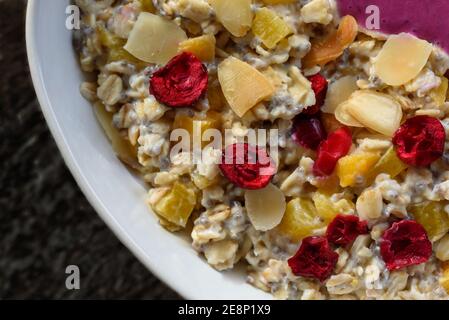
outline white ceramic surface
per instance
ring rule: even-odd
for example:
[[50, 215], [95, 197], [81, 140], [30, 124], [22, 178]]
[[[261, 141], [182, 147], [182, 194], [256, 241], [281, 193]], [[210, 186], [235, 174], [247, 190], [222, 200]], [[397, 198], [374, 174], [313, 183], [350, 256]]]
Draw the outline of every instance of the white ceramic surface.
[[69, 0], [29, 0], [27, 16], [27, 46], [30, 68], [34, 84], [41, 107], [51, 131], [68, 166], [79, 185], [100, 216], [126, 246], [156, 275], [184, 297], [190, 299], [266, 299], [270, 296], [246, 284], [243, 274], [235, 272], [219, 273], [209, 266], [191, 247], [187, 240], [166, 231], [159, 225], [154, 215], [149, 212], [144, 202], [145, 190], [140, 181], [130, 173], [114, 155], [107, 139], [96, 121], [90, 104], [82, 98], [79, 92], [79, 86], [83, 76], [79, 69], [75, 53], [72, 47], [71, 32], [65, 28], [66, 10]]

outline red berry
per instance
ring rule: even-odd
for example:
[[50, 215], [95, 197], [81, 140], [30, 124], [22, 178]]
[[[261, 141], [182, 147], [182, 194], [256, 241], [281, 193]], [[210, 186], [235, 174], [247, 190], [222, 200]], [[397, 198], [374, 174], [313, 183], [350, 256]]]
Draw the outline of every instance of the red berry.
[[316, 101], [315, 105], [309, 107], [303, 111], [303, 114], [313, 115], [319, 112], [321, 107], [323, 106], [326, 98], [328, 87], [328, 82], [325, 77], [324, 77], [320, 74], [315, 74], [315, 75], [308, 77], [308, 79], [311, 83], [312, 89], [315, 93]]
[[423, 115], [408, 119], [396, 132], [393, 138], [393, 142], [396, 147], [396, 151], [399, 158], [405, 163], [414, 166], [427, 166], [443, 156], [444, 151], [445, 139], [445, 129], [439, 120], [435, 118]]
[[368, 233], [368, 227], [366, 221], [361, 221], [358, 216], [350, 215], [337, 215], [337, 217], [328, 225], [327, 229], [326, 236], [329, 242], [338, 245], [346, 246], [355, 240], [359, 235]]
[[326, 132], [324, 127], [319, 117], [313, 116], [307, 116], [301, 114], [295, 118], [293, 128], [292, 139], [297, 143], [303, 147], [309, 149], [316, 150], [319, 146], [322, 141], [326, 139]]
[[150, 81], [150, 93], [153, 94], [158, 101], [170, 107], [191, 107], [204, 95], [207, 89], [208, 81], [208, 75], [207, 68], [202, 64], [200, 60], [190, 53], [184, 52], [175, 57], [164, 67], [156, 71], [153, 75]]
[[332, 273], [337, 262], [339, 255], [331, 249], [326, 237], [308, 237], [303, 239], [300, 248], [294, 256], [288, 260], [288, 264], [292, 271], [297, 276], [319, 279], [322, 282], [326, 280]]
[[351, 149], [352, 143], [352, 137], [351, 132], [346, 126], [337, 130], [330, 134], [326, 140], [321, 143], [318, 150], [318, 155], [316, 160], [314, 164], [313, 171], [315, 175], [320, 177], [327, 176], [332, 174], [336, 166], [339, 159], [347, 155]]
[[409, 220], [404, 220], [395, 223], [387, 230], [383, 233], [380, 245], [380, 253], [389, 270], [395, 270], [414, 265], [420, 264], [428, 261], [432, 253], [432, 245], [423, 226], [415, 221]]
[[222, 162], [219, 167], [223, 175], [229, 180], [237, 186], [241, 188], [254, 190], [266, 187], [270, 182], [276, 170], [274, 163], [264, 148], [258, 146], [254, 146], [244, 143], [239, 143], [230, 145], [222, 152]]

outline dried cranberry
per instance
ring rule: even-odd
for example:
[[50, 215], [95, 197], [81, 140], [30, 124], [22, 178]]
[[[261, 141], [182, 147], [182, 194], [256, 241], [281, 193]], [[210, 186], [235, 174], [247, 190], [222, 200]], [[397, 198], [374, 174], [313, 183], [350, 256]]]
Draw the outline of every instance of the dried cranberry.
[[351, 149], [352, 143], [352, 137], [351, 132], [346, 126], [337, 130], [330, 134], [326, 140], [321, 143], [318, 150], [318, 155], [316, 160], [314, 164], [313, 171], [315, 175], [320, 177], [327, 176], [332, 174], [336, 166], [339, 159], [347, 155]]
[[327, 93], [328, 87], [328, 82], [325, 77], [319, 74], [318, 74], [308, 77], [308, 79], [311, 83], [312, 88], [313, 92], [314, 90], [316, 101], [315, 105], [309, 107], [303, 111], [303, 114], [307, 114], [312, 115], [317, 113], [321, 110], [320, 109], [324, 104]]
[[322, 141], [326, 139], [326, 132], [324, 127], [319, 117], [315, 116], [309, 116], [301, 114], [295, 118], [294, 122], [293, 127], [292, 139], [297, 143], [302, 146], [309, 149], [316, 150], [319, 146]]
[[393, 142], [396, 147], [396, 151], [399, 158], [405, 163], [414, 166], [427, 166], [441, 157], [442, 157], [444, 151], [445, 137], [445, 129], [439, 120], [435, 118], [422, 115], [424, 116], [417, 116], [409, 119], [397, 130], [393, 138]]
[[420, 264], [428, 261], [432, 253], [432, 245], [423, 226], [415, 221], [409, 220], [405, 220], [395, 223], [387, 230], [383, 233], [380, 245], [380, 250], [382, 257], [385, 262], [388, 269], [391, 270], [397, 270], [408, 266]]
[[328, 225], [327, 229], [326, 236], [329, 242], [338, 245], [346, 246], [355, 240], [359, 235], [368, 233], [368, 227], [366, 221], [361, 221], [358, 216], [350, 215], [337, 215], [337, 217]]
[[303, 239], [300, 247], [296, 254], [288, 260], [288, 264], [294, 275], [299, 276], [318, 279], [323, 282], [331, 275], [339, 257], [337, 253], [332, 250], [326, 238], [324, 237], [308, 237]]
[[274, 163], [264, 148], [257, 146], [253, 146], [246, 143], [239, 143], [230, 145], [223, 151], [222, 158], [222, 162], [219, 167], [224, 176], [237, 186], [241, 188], [254, 190], [266, 187], [270, 182], [276, 170]]
[[202, 64], [200, 60], [190, 53], [184, 52], [175, 57], [164, 67], [156, 71], [153, 75], [150, 81], [150, 91], [159, 102], [171, 107], [188, 107], [192, 106], [203, 96], [207, 89], [208, 81], [208, 75], [207, 68]]

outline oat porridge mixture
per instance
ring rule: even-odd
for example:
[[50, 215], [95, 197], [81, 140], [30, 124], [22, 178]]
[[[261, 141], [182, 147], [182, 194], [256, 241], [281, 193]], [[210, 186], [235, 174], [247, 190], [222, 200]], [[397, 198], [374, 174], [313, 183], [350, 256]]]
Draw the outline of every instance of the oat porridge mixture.
[[[365, 31], [351, 15], [341, 16], [334, 0], [75, 0], [82, 13], [82, 28], [74, 33], [74, 41], [82, 70], [90, 74], [80, 88], [83, 96], [92, 102], [95, 113], [119, 158], [142, 177], [148, 185], [147, 204], [169, 232], [189, 232], [194, 249], [214, 268], [220, 271], [232, 269], [238, 262], [247, 265], [247, 282], [282, 299], [449, 299], [449, 105], [447, 101], [449, 57], [435, 45], [406, 33], [384, 35]], [[170, 157], [174, 143], [170, 138], [175, 129], [184, 129], [193, 139], [210, 129], [231, 132], [232, 137], [217, 148], [202, 142], [203, 162], [194, 163], [192, 152], [184, 151]], [[253, 129], [277, 130], [277, 153], [275, 158], [268, 145], [255, 145], [239, 142]], [[238, 155], [225, 162], [226, 150], [235, 150], [242, 146], [244, 163], [233, 163]], [[249, 165], [249, 158], [256, 156], [257, 160]]]

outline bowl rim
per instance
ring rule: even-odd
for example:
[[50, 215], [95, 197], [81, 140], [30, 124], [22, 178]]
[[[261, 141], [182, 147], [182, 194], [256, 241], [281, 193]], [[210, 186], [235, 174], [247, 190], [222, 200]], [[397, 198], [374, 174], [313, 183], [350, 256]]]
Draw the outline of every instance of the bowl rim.
[[41, 69], [38, 60], [38, 52], [34, 35], [32, 30], [35, 23], [37, 6], [38, 0], [28, 0], [25, 23], [25, 33], [27, 57], [32, 81], [41, 110], [52, 135], [63, 158], [68, 168], [82, 192], [96, 212], [114, 234], [126, 248], [130, 250], [137, 259], [159, 279], [184, 298], [194, 298], [193, 292], [182, 286], [178, 285], [174, 279], [164, 272], [163, 267], [147, 259], [143, 250], [127, 233], [102, 204], [86, 177], [80, 169], [68, 146], [54, 113], [52, 111], [51, 102], [44, 86], [44, 82]]

